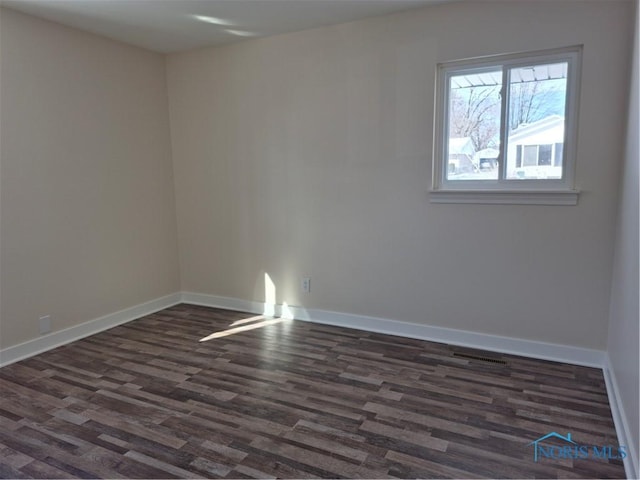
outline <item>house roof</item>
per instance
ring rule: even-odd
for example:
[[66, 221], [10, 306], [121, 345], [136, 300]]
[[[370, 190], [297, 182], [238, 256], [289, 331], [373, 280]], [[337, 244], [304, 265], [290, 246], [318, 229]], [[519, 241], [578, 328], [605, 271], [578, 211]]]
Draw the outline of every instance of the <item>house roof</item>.
[[564, 117], [557, 115], [551, 115], [530, 124], [524, 124], [513, 130], [509, 136], [509, 141], [512, 142], [524, 137], [528, 137], [554, 128], [564, 126]]
[[455, 138], [449, 138], [448, 155], [461, 154], [467, 155], [469, 156], [473, 156], [475, 152], [475, 149], [470, 137], [459, 137]]
[[499, 155], [499, 150], [490, 148], [486, 148], [475, 153], [474, 158], [478, 159], [483, 158], [490, 159], [497, 158]]

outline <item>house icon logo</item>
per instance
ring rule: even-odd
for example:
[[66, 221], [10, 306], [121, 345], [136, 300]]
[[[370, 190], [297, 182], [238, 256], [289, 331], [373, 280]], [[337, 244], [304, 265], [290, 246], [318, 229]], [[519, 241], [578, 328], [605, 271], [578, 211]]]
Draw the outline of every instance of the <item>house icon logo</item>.
[[567, 433], [566, 437], [559, 434], [555, 432], [552, 432], [547, 434], [528, 444], [527, 446], [534, 445], [534, 462], [538, 462], [538, 455], [540, 448], [540, 443], [550, 438], [556, 438], [566, 442], [571, 445], [579, 445], [571, 439], [571, 433]]

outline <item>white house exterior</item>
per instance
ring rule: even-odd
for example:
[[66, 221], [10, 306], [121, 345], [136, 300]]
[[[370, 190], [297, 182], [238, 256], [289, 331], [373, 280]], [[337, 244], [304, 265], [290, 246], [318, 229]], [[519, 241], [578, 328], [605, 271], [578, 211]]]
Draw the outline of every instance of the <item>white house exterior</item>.
[[562, 178], [562, 164], [564, 140], [564, 118], [558, 115], [553, 115], [527, 125], [523, 125], [512, 131], [508, 138], [507, 165], [506, 177], [514, 179], [519, 178], [533, 178], [537, 179], [544, 178]]
[[470, 137], [455, 137], [449, 139], [448, 152], [448, 174], [456, 174], [472, 172], [477, 170], [477, 166], [474, 162], [475, 149], [472, 141]]

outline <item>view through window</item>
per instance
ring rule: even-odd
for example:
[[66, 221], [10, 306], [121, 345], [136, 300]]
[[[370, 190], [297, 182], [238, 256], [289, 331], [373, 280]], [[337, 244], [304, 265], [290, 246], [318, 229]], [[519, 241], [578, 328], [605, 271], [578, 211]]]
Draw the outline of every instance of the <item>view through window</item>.
[[[449, 79], [447, 163], [446, 180], [497, 180], [502, 177], [509, 180], [532, 179], [561, 179], [563, 174], [563, 161], [566, 109], [568, 62], [559, 62], [506, 68], [496, 68], [452, 75]], [[506, 106], [508, 123], [503, 125], [503, 111]], [[506, 160], [502, 167], [501, 152]], [[507, 144], [501, 150], [501, 142]], [[506, 133], [501, 135], [502, 128]]]

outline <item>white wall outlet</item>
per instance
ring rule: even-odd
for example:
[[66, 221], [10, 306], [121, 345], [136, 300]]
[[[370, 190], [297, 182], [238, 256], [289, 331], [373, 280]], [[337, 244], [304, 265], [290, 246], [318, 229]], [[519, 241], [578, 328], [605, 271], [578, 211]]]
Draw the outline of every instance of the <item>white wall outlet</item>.
[[302, 291], [306, 293], [310, 293], [310, 289], [311, 287], [310, 282], [310, 278], [308, 277], [304, 277], [306, 278], [303, 278], [301, 283]]
[[47, 316], [40, 317], [39, 320], [39, 331], [40, 335], [43, 335], [51, 332], [51, 319], [50, 315], [45, 315]]

